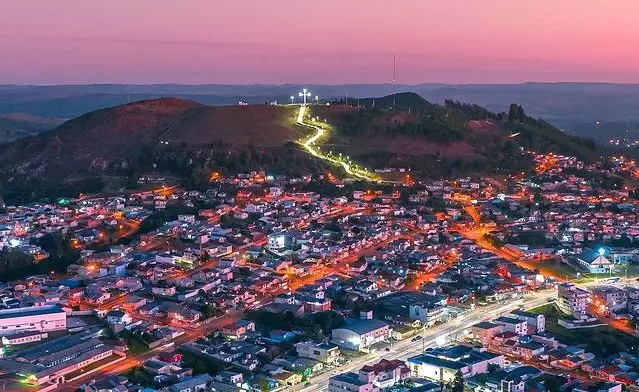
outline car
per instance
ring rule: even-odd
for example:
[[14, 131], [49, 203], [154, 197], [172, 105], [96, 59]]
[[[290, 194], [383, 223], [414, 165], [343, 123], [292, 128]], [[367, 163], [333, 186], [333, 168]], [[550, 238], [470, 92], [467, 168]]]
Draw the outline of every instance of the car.
[[422, 338], [422, 336], [415, 336], [412, 340], [411, 338], [411, 342], [415, 342], [421, 340]]

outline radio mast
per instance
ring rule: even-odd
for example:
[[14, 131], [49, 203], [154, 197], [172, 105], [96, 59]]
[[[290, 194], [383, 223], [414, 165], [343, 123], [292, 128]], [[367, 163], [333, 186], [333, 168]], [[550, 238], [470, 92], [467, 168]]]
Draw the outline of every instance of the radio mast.
[[397, 108], [396, 107], [396, 94], [397, 90], [396, 85], [396, 50], [394, 47], [393, 52], [393, 109]]

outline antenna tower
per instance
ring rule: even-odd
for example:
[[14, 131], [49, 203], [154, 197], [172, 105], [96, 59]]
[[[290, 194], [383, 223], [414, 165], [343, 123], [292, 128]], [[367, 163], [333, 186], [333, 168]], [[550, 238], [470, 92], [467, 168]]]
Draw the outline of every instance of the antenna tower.
[[393, 52], [393, 109], [397, 108], [396, 107], [396, 94], [397, 90], [396, 86], [396, 50], [394, 47]]

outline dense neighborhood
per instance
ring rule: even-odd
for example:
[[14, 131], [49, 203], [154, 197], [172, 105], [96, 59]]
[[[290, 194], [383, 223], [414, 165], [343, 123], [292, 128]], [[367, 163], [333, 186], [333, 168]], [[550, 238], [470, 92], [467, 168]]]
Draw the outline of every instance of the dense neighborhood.
[[466, 177], [437, 181], [360, 187], [328, 177], [288, 177], [256, 172], [224, 178], [214, 172], [207, 190], [185, 190], [154, 174], [139, 178], [149, 190], [115, 195], [80, 195], [76, 198], [6, 207], [0, 218], [2, 282], [0, 289], [0, 369], [5, 387], [36, 390], [79, 389], [86, 391], [298, 391], [365, 392], [388, 391], [619, 391], [639, 386], [638, 332], [639, 294], [635, 279], [639, 262], [639, 223], [636, 218], [637, 201], [627, 185], [639, 172], [632, 161], [619, 157], [593, 167], [570, 157], [530, 152], [537, 163], [536, 173], [499, 179]]

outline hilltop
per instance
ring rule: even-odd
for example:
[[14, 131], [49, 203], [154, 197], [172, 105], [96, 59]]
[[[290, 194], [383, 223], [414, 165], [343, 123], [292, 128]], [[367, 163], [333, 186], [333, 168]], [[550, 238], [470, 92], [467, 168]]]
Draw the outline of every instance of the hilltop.
[[302, 171], [315, 170], [318, 163], [311, 161], [292, 142], [308, 133], [294, 126], [296, 107], [262, 105], [213, 107], [182, 99], [163, 98], [137, 102], [91, 112], [71, 120], [54, 129], [0, 147], [0, 178], [5, 194], [14, 194], [17, 199], [35, 196], [64, 194], [73, 195], [83, 188], [95, 189], [104, 185], [105, 178], [122, 177], [132, 183], [139, 174], [153, 171], [174, 174], [183, 178], [208, 178], [211, 169], [225, 168], [230, 171], [245, 171], [260, 166]]
[[[260, 169], [294, 175], [338, 169], [304, 152], [296, 142], [309, 135], [309, 130], [295, 125], [297, 106], [252, 105], [232, 106], [209, 106], [193, 101], [174, 98], [163, 98], [136, 102], [91, 112], [68, 121], [54, 129], [0, 147], [0, 179], [5, 195], [19, 200], [63, 193], [69, 195], [99, 189], [105, 185], [132, 186], [140, 174], [152, 172], [171, 174], [183, 179], [187, 186], [205, 185], [211, 170], [234, 173]], [[374, 169], [384, 167], [410, 167], [417, 175], [438, 176], [454, 173], [485, 173], [522, 171], [530, 164], [522, 158], [519, 147], [576, 154], [586, 159], [595, 152], [591, 143], [567, 135], [544, 122], [527, 117], [520, 106], [514, 105], [509, 113], [495, 114], [479, 106], [447, 101], [445, 105], [432, 104], [416, 94], [405, 93], [394, 96], [359, 99], [359, 106], [339, 104], [311, 106], [311, 114], [327, 121], [333, 128], [322, 148], [342, 152]], [[510, 137], [515, 132], [520, 136]]]

